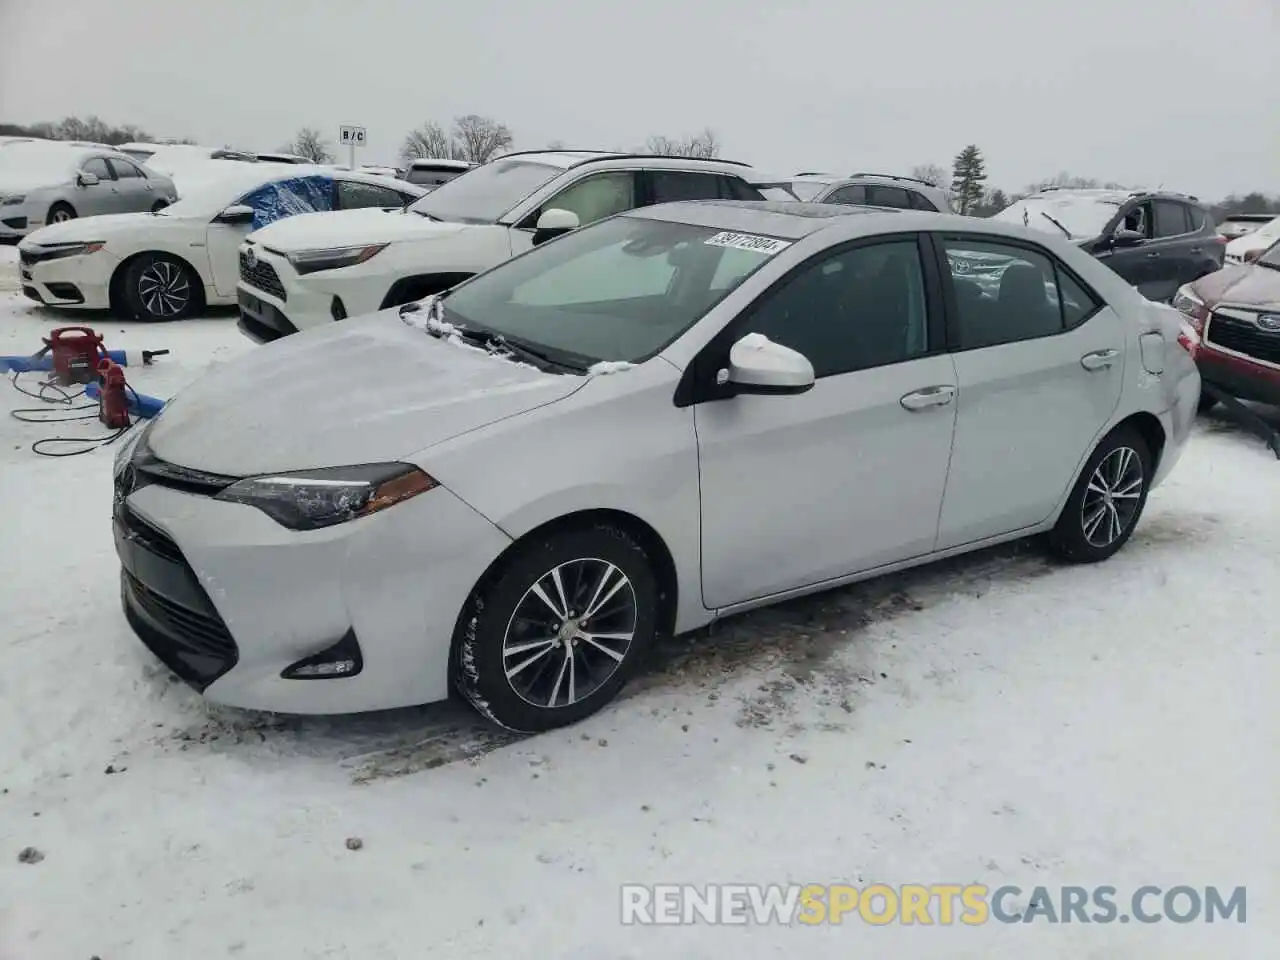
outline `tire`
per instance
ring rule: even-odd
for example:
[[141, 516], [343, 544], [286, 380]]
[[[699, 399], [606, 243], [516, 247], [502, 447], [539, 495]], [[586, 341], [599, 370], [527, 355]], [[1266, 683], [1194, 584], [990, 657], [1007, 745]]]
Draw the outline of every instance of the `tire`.
[[169, 205], [167, 201], [163, 200], [157, 200], [150, 208], [152, 213], [155, 213], [166, 208]]
[[1207, 412], [1218, 404], [1218, 400], [1214, 397], [1206, 393], [1202, 392], [1199, 398], [1196, 410], [1199, 415]]
[[46, 217], [46, 223], [50, 224], [64, 222], [71, 220], [76, 219], [78, 215], [73, 207], [64, 202], [59, 202], [52, 205]]
[[[1075, 563], [1098, 562], [1109, 558], [1125, 544], [1133, 532], [1144, 508], [1153, 471], [1151, 454], [1146, 442], [1135, 428], [1122, 425], [1106, 436], [1099, 444], [1085, 465], [1049, 538], [1051, 550], [1063, 560]], [[1117, 492], [1114, 501], [1100, 491], [1109, 489]]]
[[123, 281], [124, 301], [130, 315], [139, 321], [154, 322], [179, 320], [194, 314], [200, 305], [200, 280], [188, 265], [177, 258], [163, 253], [149, 253], [138, 257], [127, 265]]
[[[461, 694], [485, 716], [502, 727], [519, 732], [540, 732], [574, 723], [598, 711], [617, 694], [642, 659], [656, 632], [659, 592], [651, 561], [641, 546], [626, 531], [606, 525], [559, 531], [519, 549], [473, 593], [459, 625], [455, 646], [454, 681]], [[565, 618], [561, 597], [568, 598], [569, 616]], [[584, 638], [594, 630], [595, 640]]]

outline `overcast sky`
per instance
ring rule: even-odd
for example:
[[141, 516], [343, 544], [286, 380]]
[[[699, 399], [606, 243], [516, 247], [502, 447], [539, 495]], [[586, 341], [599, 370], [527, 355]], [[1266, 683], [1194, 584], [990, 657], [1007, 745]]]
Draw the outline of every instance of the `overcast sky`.
[[709, 124], [723, 141], [725, 155], [783, 175], [805, 170], [906, 172], [921, 162], [946, 165], [965, 143], [978, 143], [987, 158], [990, 185], [1014, 189], [1059, 171], [1216, 197], [1257, 188], [1280, 194], [1280, 0], [966, 0], [770, 0], [648, 0], [630, 3], [563, 0], [0, 0], [0, 121], [28, 122], [95, 113], [110, 123], [136, 123], [158, 136], [189, 136], [210, 144], [276, 149], [304, 124], [335, 138], [343, 121], [367, 126], [369, 142], [358, 161], [390, 161], [409, 127], [463, 113], [490, 115], [510, 125], [518, 148], [537, 148], [556, 138], [579, 147], [634, 148], [650, 134], [685, 135]]

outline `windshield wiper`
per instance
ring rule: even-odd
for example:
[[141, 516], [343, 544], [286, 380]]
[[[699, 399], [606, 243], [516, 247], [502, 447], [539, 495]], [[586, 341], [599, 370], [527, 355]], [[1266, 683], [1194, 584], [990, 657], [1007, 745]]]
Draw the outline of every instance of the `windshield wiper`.
[[552, 357], [550, 354], [522, 342], [510, 340], [502, 334], [482, 329], [470, 329], [453, 324], [453, 332], [465, 341], [482, 347], [496, 354], [505, 353], [540, 366], [551, 366], [580, 372], [583, 368]]
[[1047, 219], [1061, 230], [1068, 239], [1072, 237], [1071, 232], [1058, 220], [1046, 212], [1042, 211], [1039, 214]]

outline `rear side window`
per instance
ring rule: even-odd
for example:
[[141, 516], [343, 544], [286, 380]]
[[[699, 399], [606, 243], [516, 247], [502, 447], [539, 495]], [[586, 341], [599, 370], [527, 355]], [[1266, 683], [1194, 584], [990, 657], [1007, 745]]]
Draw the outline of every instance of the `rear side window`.
[[965, 237], [946, 237], [943, 243], [954, 294], [958, 326], [959, 349], [976, 349], [1021, 341], [1059, 333], [1065, 328], [1055, 265], [1049, 256], [1026, 247]]
[[910, 194], [911, 204], [913, 209], [931, 212], [940, 212], [934, 204], [922, 194], [912, 191]]
[[[737, 177], [723, 177], [727, 183], [730, 197], [737, 200], [759, 201], [766, 198], [761, 192]], [[793, 199], [789, 197], [785, 199]]]
[[720, 175], [699, 173], [684, 171], [662, 171], [654, 170], [647, 173], [653, 203], [658, 204], [670, 202], [717, 199], [734, 199], [726, 178]]
[[387, 187], [355, 181], [338, 180], [339, 207], [343, 209], [398, 207], [404, 203], [399, 192]]
[[851, 185], [840, 188], [827, 197], [823, 202], [830, 203], [860, 205], [867, 203], [866, 188], [862, 185]]
[[1189, 232], [1185, 206], [1180, 203], [1164, 200], [1157, 200], [1153, 202], [1155, 226], [1155, 237], [1159, 238], [1180, 236]]
[[1189, 228], [1192, 231], [1199, 231], [1204, 228], [1206, 219], [1205, 211], [1198, 207], [1188, 206], [1186, 209]]
[[911, 205], [910, 197], [905, 189], [898, 187], [891, 187], [873, 184], [868, 186], [869, 204], [876, 206], [891, 207], [901, 209], [909, 209]]
[[1102, 303], [1094, 294], [1074, 279], [1059, 266], [1055, 265], [1057, 285], [1055, 293], [1059, 302], [1063, 320], [1063, 324], [1066, 329], [1074, 328], [1088, 319], [1101, 308]]

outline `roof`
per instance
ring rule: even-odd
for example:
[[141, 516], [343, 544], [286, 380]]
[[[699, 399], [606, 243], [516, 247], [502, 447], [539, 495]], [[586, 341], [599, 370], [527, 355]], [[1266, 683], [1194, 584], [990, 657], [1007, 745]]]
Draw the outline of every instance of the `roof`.
[[1159, 189], [1076, 188], [1049, 186], [1029, 195], [1026, 199], [1043, 197], [1047, 195], [1062, 196], [1077, 196], [1101, 202], [1122, 204], [1135, 197], [1160, 197], [1178, 200], [1200, 202], [1195, 196], [1174, 191]]
[[743, 162], [718, 158], [696, 158], [654, 154], [593, 150], [531, 150], [513, 152], [494, 158], [493, 162], [511, 159], [520, 159], [568, 169], [589, 163], [619, 161], [642, 161], [646, 165], [658, 170], [667, 167], [677, 169], [687, 168], [691, 165], [716, 170], [742, 170], [751, 166]]

